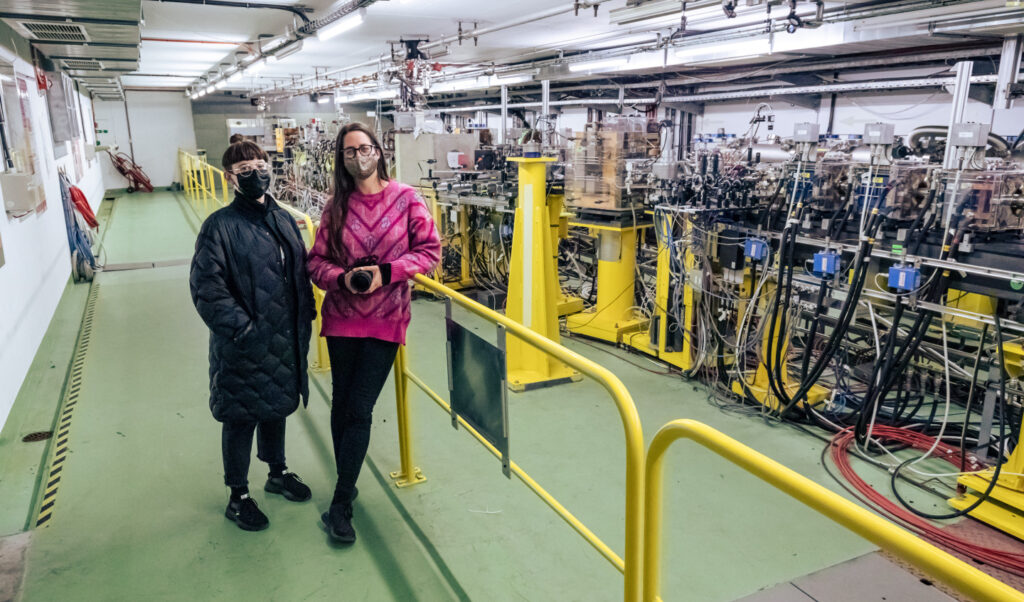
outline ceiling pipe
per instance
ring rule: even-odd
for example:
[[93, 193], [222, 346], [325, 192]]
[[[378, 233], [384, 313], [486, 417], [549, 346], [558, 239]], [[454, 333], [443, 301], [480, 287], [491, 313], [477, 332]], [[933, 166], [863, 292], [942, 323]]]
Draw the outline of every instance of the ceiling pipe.
[[[825, 22], [840, 22], [888, 14], [898, 11], [912, 11], [928, 4], [919, 0], [905, 0], [896, 7], [890, 2], [862, 2], [847, 6], [827, 10]], [[486, 28], [480, 28], [421, 45], [420, 49], [431, 49], [455, 42], [467, 40], [472, 38], [567, 13], [574, 9], [574, 5], [549, 10], [528, 18], [518, 19]], [[482, 67], [461, 72], [457, 76], [500, 72], [552, 66], [565, 62], [564, 58], [534, 60], [528, 64], [508, 65], [510, 61], [525, 60], [547, 50], [535, 50], [527, 53], [497, 58], [483, 59], [478, 62], [505, 63], [499, 67]], [[671, 45], [670, 49], [684, 48], [692, 44], [707, 44], [732, 41], [763, 30], [763, 22], [733, 29], [727, 27], [704, 32], [700, 35], [689, 37], [683, 45]], [[568, 60], [589, 60], [626, 56], [639, 51], [655, 51], [663, 48], [659, 42], [633, 45], [624, 49], [612, 49], [602, 52], [572, 55]], [[377, 59], [325, 72], [321, 77], [327, 77], [352, 70], [377, 65], [381, 59]], [[316, 81], [314, 77], [304, 77], [292, 83], [300, 88], [308, 82]], [[931, 20], [941, 20], [952, 15], [934, 15]], [[610, 0], [586, 3], [587, 7], [599, 5]], [[643, 33], [633, 29], [622, 36]], [[976, 0], [966, 0], [963, 5], [977, 4]], [[773, 20], [784, 21], [785, 15], [777, 15]], [[257, 94], [274, 91], [267, 88], [254, 93]], [[664, 28], [663, 24], [651, 29]], [[809, 12], [804, 16], [811, 18]]]
[[199, 5], [204, 5], [233, 8], [251, 8], [280, 10], [289, 12], [297, 16], [305, 23], [310, 23], [309, 18], [304, 14], [304, 10], [290, 5], [243, 2], [220, 0], [154, 0], [163, 3], [177, 3]]
[[[419, 45], [419, 50], [429, 50], [449, 44], [473, 39], [488, 34], [532, 23], [571, 12], [578, 9], [588, 9], [604, 4], [612, 0], [585, 0], [535, 14], [488, 27], [474, 29], [469, 31], [443, 37], [438, 40]], [[331, 70], [319, 74], [321, 78], [328, 77], [356, 69], [378, 65], [381, 57], [361, 63]], [[295, 83], [300, 86], [309, 81], [315, 81], [317, 76], [306, 76]], [[255, 92], [256, 94], [271, 91], [268, 89]]]
[[478, 28], [469, 31], [443, 37], [438, 40], [418, 46], [422, 51], [437, 48], [449, 44], [477, 38], [481, 36], [532, 23], [578, 10], [597, 7], [612, 0], [592, 0], [573, 3], [562, 7], [552, 9], [488, 27]]
[[200, 44], [205, 44], [227, 46], [238, 46], [244, 44], [244, 42], [222, 42], [207, 40], [180, 39], [166, 38], [142, 37], [140, 41], [143, 41], [177, 43]]

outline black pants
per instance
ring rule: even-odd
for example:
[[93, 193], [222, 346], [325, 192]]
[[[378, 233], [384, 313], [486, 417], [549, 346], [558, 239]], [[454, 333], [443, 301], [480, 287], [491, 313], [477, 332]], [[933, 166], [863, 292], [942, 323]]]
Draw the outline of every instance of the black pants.
[[371, 338], [329, 337], [327, 342], [332, 374], [332, 390], [331, 427], [338, 477], [334, 500], [341, 503], [350, 500], [368, 448], [372, 421], [372, 411], [393, 364], [399, 344]]
[[247, 486], [254, 430], [257, 434], [257, 455], [259, 459], [271, 465], [278, 464], [285, 465], [285, 418], [274, 421], [258, 423], [223, 422], [222, 427], [222, 451], [225, 475], [225, 484], [229, 487], [241, 487]]

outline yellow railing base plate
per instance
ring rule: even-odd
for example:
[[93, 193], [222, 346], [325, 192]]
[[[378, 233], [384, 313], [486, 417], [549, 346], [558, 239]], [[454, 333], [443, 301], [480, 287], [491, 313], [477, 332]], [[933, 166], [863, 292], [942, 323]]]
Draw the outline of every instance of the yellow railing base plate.
[[422, 473], [420, 469], [417, 467], [413, 469], [413, 475], [411, 479], [407, 478], [404, 472], [400, 471], [395, 471], [390, 473], [391, 479], [395, 481], [395, 486], [399, 488], [407, 488], [427, 481], [427, 479]]
[[[1018, 539], [1024, 539], [1024, 514], [1023, 512], [994, 500], [990, 498], [968, 513], [970, 517], [985, 523], [1005, 533]], [[949, 499], [948, 503], [954, 508], [961, 510], [970, 506], [979, 498], [973, 494], [967, 494], [962, 497]]]
[[513, 391], [520, 392], [566, 384], [582, 381], [582, 376], [577, 372], [567, 368], [556, 370], [549, 374], [542, 374], [536, 371], [516, 370], [510, 370], [508, 374], [508, 388]]

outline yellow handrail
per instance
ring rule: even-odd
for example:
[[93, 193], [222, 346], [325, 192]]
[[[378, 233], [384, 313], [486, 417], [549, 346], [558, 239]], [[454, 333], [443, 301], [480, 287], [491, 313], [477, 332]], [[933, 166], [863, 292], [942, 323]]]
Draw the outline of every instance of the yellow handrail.
[[[555, 342], [423, 275], [416, 275], [415, 282], [424, 288], [446, 297], [471, 312], [492, 323], [502, 325], [509, 334], [558, 359], [601, 384], [613, 399], [619, 412], [625, 434], [626, 451], [625, 550], [621, 559], [602, 541], [514, 463], [511, 470], [624, 575], [624, 599], [628, 602], [639, 600], [641, 583], [641, 557], [643, 474], [644, 442], [639, 414], [630, 394], [623, 384], [611, 371]], [[442, 407], [447, 409], [448, 405], [407, 368], [404, 353], [400, 353], [396, 366], [396, 393], [398, 397], [401, 470], [395, 474], [408, 479], [416, 478], [419, 472], [412, 462], [410, 428], [408, 422], [407, 379], [411, 380]], [[475, 430], [463, 425], [493, 453], [498, 453]]]
[[[330, 369], [330, 361], [325, 338], [319, 335], [322, 322], [322, 308], [325, 297], [325, 291], [314, 285], [313, 288], [317, 318], [314, 325], [315, 331], [317, 355], [312, 367], [318, 371], [325, 371]], [[317, 226], [309, 215], [283, 203], [278, 204], [297, 219], [303, 222], [306, 233], [305, 242], [310, 249], [316, 240]]]
[[211, 165], [205, 159], [180, 149], [178, 155], [182, 186], [186, 196], [198, 213], [201, 205], [204, 213], [209, 214], [211, 202], [216, 206], [226, 206], [230, 200], [230, 188], [224, 171]]
[[881, 517], [865, 509], [709, 426], [696, 421], [682, 419], [669, 422], [655, 436], [647, 453], [646, 468], [643, 598], [644, 602], [655, 602], [660, 586], [663, 477], [663, 461], [666, 450], [678, 439], [689, 439], [729, 461], [912, 565], [979, 602], [999, 602], [1024, 601], [1024, 594], [936, 547]]

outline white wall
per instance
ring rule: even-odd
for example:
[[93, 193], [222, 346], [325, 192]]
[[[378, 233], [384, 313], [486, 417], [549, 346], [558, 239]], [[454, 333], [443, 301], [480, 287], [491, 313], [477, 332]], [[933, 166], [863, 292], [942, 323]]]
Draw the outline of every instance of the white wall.
[[[90, 162], [85, 158], [84, 147], [88, 139], [77, 141], [82, 159], [82, 179], [77, 179], [74, 153], [70, 152], [59, 160], [55, 160], [46, 99], [37, 93], [32, 66], [0, 47], [0, 58], [14, 64], [16, 71], [25, 75], [30, 79], [29, 99], [36, 156], [36, 174], [45, 187], [46, 209], [41, 213], [33, 213], [19, 220], [10, 219], [5, 212], [0, 213], [0, 234], [6, 263], [0, 267], [0, 428], [5, 422], [70, 276], [70, 260], [57, 170], [62, 167], [74, 183], [84, 191], [93, 209], [97, 208], [102, 199], [104, 187], [99, 166], [99, 157]], [[89, 99], [83, 96], [81, 105], [85, 111], [85, 130], [91, 129]], [[8, 115], [19, 114], [8, 107]]]
[[[122, 152], [130, 157], [134, 150], [134, 161], [140, 165], [155, 187], [163, 187], [179, 180], [177, 165], [177, 152], [179, 148], [192, 149], [196, 147], [191, 101], [180, 92], [126, 91], [126, 101], [98, 101], [95, 108], [97, 128], [109, 132], [99, 134], [98, 139], [102, 145], [116, 144]], [[116, 170], [104, 152], [102, 158], [104, 178], [108, 188], [127, 188], [128, 182]], [[125, 110], [127, 104], [127, 121]], [[131, 136], [129, 140], [129, 125]]]

